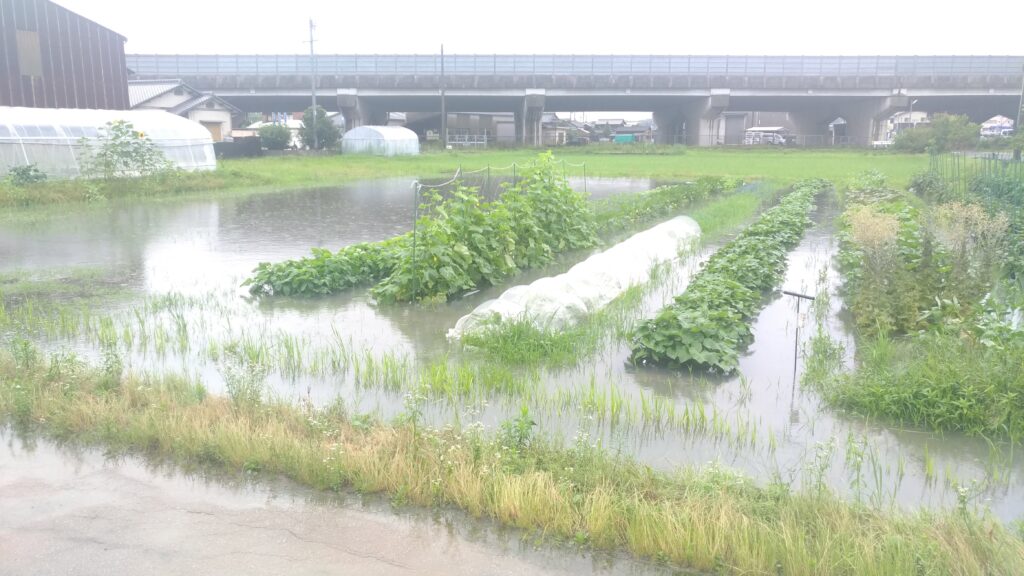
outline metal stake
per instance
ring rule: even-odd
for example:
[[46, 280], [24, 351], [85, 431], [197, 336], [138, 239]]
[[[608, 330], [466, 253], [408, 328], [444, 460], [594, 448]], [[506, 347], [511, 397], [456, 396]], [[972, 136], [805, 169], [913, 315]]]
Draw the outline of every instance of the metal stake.
[[816, 297], [800, 293], [784, 290], [781, 293], [797, 298], [797, 319], [795, 335], [793, 362], [793, 375], [791, 395], [790, 417], [792, 423], [797, 420], [794, 410], [795, 402], [795, 395], [797, 379], [800, 333], [800, 307], [802, 300], [807, 300], [814, 301]]

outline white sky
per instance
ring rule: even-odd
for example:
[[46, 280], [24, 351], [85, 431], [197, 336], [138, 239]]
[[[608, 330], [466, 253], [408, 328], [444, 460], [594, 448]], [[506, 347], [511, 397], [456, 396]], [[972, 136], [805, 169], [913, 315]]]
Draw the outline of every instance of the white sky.
[[1024, 19], [1024, 0], [990, 0], [976, 4], [943, 0], [854, 0], [681, 0], [557, 1], [519, 0], [512, 2], [449, 0], [395, 2], [391, 0], [55, 0], [62, 5], [126, 36], [128, 53], [290, 54], [307, 52], [308, 20], [311, 16], [318, 25], [317, 53], [436, 53], [443, 41], [447, 53], [588, 54], [662, 54], [925, 55], [1024, 54], [1019, 25]]

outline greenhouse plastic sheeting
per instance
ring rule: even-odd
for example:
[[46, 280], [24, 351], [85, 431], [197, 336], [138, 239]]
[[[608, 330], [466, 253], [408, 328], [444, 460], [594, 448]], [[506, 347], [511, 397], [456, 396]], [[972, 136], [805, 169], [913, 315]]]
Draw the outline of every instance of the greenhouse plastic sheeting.
[[94, 145], [108, 122], [123, 120], [131, 123], [134, 129], [143, 133], [179, 168], [187, 170], [214, 170], [217, 165], [210, 132], [200, 124], [167, 112], [156, 110], [117, 111], [113, 110], [47, 109], [12, 107], [0, 107], [0, 178], [15, 166], [34, 164], [50, 177], [70, 178], [80, 176], [80, 163], [85, 146]]
[[448, 333], [449, 339], [458, 340], [464, 335], [490, 326], [497, 320], [511, 320], [526, 319], [539, 328], [560, 330], [577, 323], [584, 317], [601, 309], [629, 288], [647, 281], [654, 266], [677, 258], [680, 250], [699, 237], [701, 228], [692, 218], [680, 216], [637, 234], [603, 252], [596, 254], [577, 264], [565, 273], [508, 289], [498, 298], [483, 303], [466, 316], [462, 317]]
[[406, 128], [397, 126], [359, 126], [346, 132], [342, 139], [342, 153], [347, 154], [366, 154], [382, 156], [419, 155], [419, 139], [416, 133]]

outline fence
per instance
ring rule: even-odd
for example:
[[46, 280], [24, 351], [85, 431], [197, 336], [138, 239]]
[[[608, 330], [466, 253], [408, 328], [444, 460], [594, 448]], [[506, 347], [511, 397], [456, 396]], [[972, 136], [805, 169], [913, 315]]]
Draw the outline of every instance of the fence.
[[[516, 186], [526, 170], [535, 165], [531, 163], [515, 163], [505, 166], [495, 167], [490, 165], [474, 170], [465, 170], [460, 166], [452, 176], [447, 178], [416, 180], [413, 184], [418, 201], [422, 200], [425, 193], [434, 192], [446, 198], [460, 186], [474, 188], [481, 197], [489, 202], [495, 200], [507, 186]], [[564, 179], [580, 191], [588, 193], [588, 179], [586, 162], [577, 164], [560, 160], [555, 163]]]
[[[793, 77], [913, 77], [1020, 76], [1024, 60], [1022, 56], [712, 56], [585, 55], [444, 55], [445, 75], [583, 75]], [[138, 75], [172, 77], [218, 75], [249, 75], [262, 76], [308, 74], [314, 72], [311, 58], [305, 55], [165, 55], [140, 54], [126, 56], [127, 66]], [[315, 57], [318, 74], [343, 76], [378, 75], [438, 75], [441, 69], [441, 55], [325, 55]]]
[[997, 152], [983, 153], [961, 152], [959, 153], [933, 154], [930, 159], [930, 170], [944, 180], [954, 194], [963, 196], [969, 193], [972, 182], [982, 177], [1018, 187], [1024, 186], [1024, 162], [1012, 152]]

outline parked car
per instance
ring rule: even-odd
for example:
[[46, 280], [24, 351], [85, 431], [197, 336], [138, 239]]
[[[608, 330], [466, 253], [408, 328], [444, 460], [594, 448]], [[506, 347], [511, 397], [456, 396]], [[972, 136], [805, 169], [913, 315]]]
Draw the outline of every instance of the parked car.
[[784, 127], [754, 127], [746, 129], [744, 137], [744, 145], [777, 145], [781, 146], [790, 144], [795, 140]]

